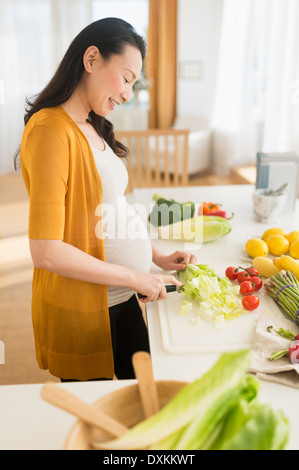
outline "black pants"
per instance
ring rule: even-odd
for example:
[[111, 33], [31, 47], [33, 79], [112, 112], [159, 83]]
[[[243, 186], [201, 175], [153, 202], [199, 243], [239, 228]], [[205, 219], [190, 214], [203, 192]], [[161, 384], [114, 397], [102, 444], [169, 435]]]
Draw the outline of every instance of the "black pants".
[[[118, 379], [134, 379], [135, 376], [132, 364], [132, 357], [135, 352], [140, 351], [145, 351], [150, 352], [149, 345], [148, 331], [145, 323], [139, 303], [134, 294], [128, 301], [118, 305], [109, 308], [109, 314], [110, 320], [114, 362], [115, 374]], [[74, 381], [69, 379], [61, 379], [61, 382]], [[108, 380], [103, 378], [91, 380]]]

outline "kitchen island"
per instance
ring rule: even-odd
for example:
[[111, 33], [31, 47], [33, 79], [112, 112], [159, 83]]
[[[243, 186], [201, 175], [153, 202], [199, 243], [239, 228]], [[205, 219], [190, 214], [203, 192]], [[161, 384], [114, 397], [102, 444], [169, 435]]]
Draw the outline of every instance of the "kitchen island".
[[[184, 249], [196, 253], [198, 263], [207, 264], [221, 271], [225, 266], [232, 265], [239, 266], [247, 258], [243, 248], [246, 240], [255, 236], [259, 238], [269, 225], [257, 223], [254, 218], [252, 199], [253, 185], [234, 185], [232, 186], [210, 186], [204, 187], [139, 189], [134, 191], [132, 202], [140, 209], [147, 224], [147, 215], [153, 202], [152, 197], [155, 192], [182, 202], [191, 200], [198, 204], [204, 201], [220, 202], [229, 215], [233, 211], [232, 230], [229, 234], [215, 242], [199, 246], [155, 239], [152, 241], [161, 249], [166, 252]], [[0, 450], [51, 450], [62, 449], [68, 433], [76, 419], [65, 412], [43, 401], [39, 394], [43, 384], [32, 384], [28, 385], [0, 385]], [[189, 351], [183, 348], [183, 352], [169, 351], [165, 349], [165, 339], [162, 331], [158, 303], [147, 304], [147, 317], [154, 377], [157, 381], [166, 379], [189, 381], [199, 377], [211, 367], [220, 355], [220, 350], [214, 350], [211, 346], [204, 351]], [[276, 409], [281, 409], [290, 421], [291, 432], [288, 449], [299, 450], [299, 414], [298, 389], [272, 382], [261, 381], [260, 401], [269, 403]], [[76, 395], [88, 403], [93, 403], [106, 394], [136, 381], [109, 381], [56, 384]], [[277, 224], [288, 232], [299, 227], [299, 206], [297, 201], [296, 212], [284, 215]], [[157, 268], [153, 265], [152, 272], [159, 272]], [[168, 298], [173, 299], [176, 293], [171, 293]]]
[[[255, 237], [261, 237], [265, 230], [272, 227], [282, 227], [287, 233], [299, 228], [299, 201], [297, 200], [295, 212], [285, 214], [274, 224], [263, 224], [256, 221], [253, 209], [252, 194], [254, 190], [254, 185], [234, 185], [230, 186], [208, 186], [183, 188], [137, 189], [134, 194], [136, 203], [146, 207], [149, 212], [153, 204], [152, 195], [156, 192], [167, 198], [172, 198], [180, 202], [191, 201], [197, 204], [207, 201], [222, 204], [222, 209], [227, 211], [228, 217], [232, 212], [235, 216], [231, 219], [232, 231], [227, 235], [215, 241], [194, 248], [191, 243], [171, 242], [156, 239], [152, 241], [161, 250], [169, 253], [177, 249], [184, 249], [192, 252], [196, 255], [198, 263], [207, 264], [213, 268], [219, 276], [224, 276], [225, 267], [232, 266], [248, 265], [248, 256], [244, 249], [247, 239]], [[154, 375], [157, 380], [172, 379], [191, 381], [199, 377], [213, 365], [219, 356], [222, 347], [213, 352], [213, 344], [206, 347], [206, 351], [200, 351], [200, 346], [196, 345], [188, 353], [188, 346], [182, 340], [175, 338], [171, 345], [171, 335], [166, 337], [161, 325], [165, 326], [165, 322], [161, 324], [161, 317], [164, 311], [162, 307], [163, 302], [175, 304], [183, 301], [174, 299], [179, 294], [171, 293], [166, 301], [147, 303], [147, 317], [150, 340], [151, 353]], [[296, 417], [299, 416], [299, 405], [298, 401], [299, 389], [277, 383], [261, 380], [260, 400], [266, 403], [271, 403], [275, 409], [280, 409], [284, 411], [291, 424], [291, 437], [289, 441], [289, 448], [299, 450], [299, 424]], [[192, 328], [201, 328], [201, 323], [197, 326], [190, 325], [190, 332], [189, 341], [195, 337]], [[278, 309], [270, 298], [266, 308]], [[240, 337], [244, 336], [244, 340], [248, 346], [248, 337], [240, 330]], [[153, 272], [161, 272], [154, 265]], [[227, 334], [228, 325], [223, 334]], [[186, 327], [185, 338], [188, 336]], [[254, 331], [254, 319], [252, 325]], [[231, 338], [228, 332], [228, 340]]]

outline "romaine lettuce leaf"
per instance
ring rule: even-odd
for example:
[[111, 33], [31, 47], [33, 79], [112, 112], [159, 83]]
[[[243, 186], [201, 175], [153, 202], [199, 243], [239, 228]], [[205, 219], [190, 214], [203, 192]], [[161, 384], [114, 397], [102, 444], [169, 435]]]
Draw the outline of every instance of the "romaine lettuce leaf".
[[243, 399], [241, 399], [224, 422], [222, 431], [214, 443], [210, 447], [211, 450], [283, 450], [286, 446], [289, 436], [289, 422], [280, 410], [273, 410], [269, 404], [262, 404], [257, 401], [249, 402]]
[[212, 368], [201, 377], [183, 388], [168, 404], [157, 413], [134, 427], [120, 438], [104, 443], [99, 448], [111, 449], [202, 450], [281, 450], [286, 447], [289, 435], [289, 422], [281, 411], [274, 411], [269, 404], [262, 404], [258, 402], [259, 383], [257, 379], [251, 375], [246, 373], [251, 361], [251, 353], [248, 349], [222, 354]]
[[204, 450], [209, 449], [222, 430], [226, 418], [236, 406], [241, 399], [249, 403], [256, 398], [259, 390], [259, 382], [253, 376], [245, 375], [234, 388], [229, 390], [218, 398], [206, 412], [204, 416], [200, 415], [196, 415], [192, 421], [182, 430], [172, 435], [167, 439], [160, 441], [157, 445], [151, 448], [156, 450], [160, 449], [183, 450]]
[[121, 437], [112, 441], [105, 443], [105, 449], [137, 449], [148, 448], [156, 443], [188, 425], [194, 418], [195, 416], [204, 418], [207, 412], [221, 396], [238, 385], [249, 366], [251, 361], [251, 352], [247, 349], [235, 352], [223, 353], [209, 371], [198, 379], [187, 385], [163, 408], [157, 413], [134, 427]]

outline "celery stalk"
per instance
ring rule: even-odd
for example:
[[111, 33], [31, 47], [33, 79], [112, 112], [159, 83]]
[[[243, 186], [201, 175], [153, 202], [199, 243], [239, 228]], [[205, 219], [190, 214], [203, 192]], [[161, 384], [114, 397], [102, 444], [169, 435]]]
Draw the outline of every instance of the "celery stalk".
[[[240, 286], [233, 286], [229, 279], [225, 277], [221, 278], [216, 275], [213, 269], [206, 265], [198, 265], [188, 264], [184, 271], [177, 271], [180, 280], [184, 286], [180, 291], [185, 297], [185, 301], [192, 303], [194, 307], [195, 314], [206, 320], [214, 322], [216, 327], [218, 319], [228, 320], [245, 313], [239, 293]], [[182, 315], [187, 312], [191, 311], [191, 307], [185, 308], [185, 304], [183, 304], [180, 313]]]

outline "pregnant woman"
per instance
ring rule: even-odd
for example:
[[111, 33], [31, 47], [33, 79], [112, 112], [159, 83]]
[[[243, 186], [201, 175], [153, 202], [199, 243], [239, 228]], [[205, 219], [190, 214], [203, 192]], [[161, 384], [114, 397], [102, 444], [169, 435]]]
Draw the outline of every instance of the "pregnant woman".
[[[118, 104], [129, 101], [133, 85], [139, 76], [145, 54], [145, 42], [128, 23], [116, 18], [106, 18], [93, 23], [80, 32], [71, 44], [51, 81], [33, 102], [28, 102], [25, 117], [25, 126], [20, 151], [21, 168], [30, 199], [29, 232], [30, 249], [34, 265], [32, 297], [32, 316], [37, 360], [40, 368], [45, 369], [62, 380], [78, 380], [111, 379], [116, 375], [118, 379], [134, 378], [131, 356], [138, 350], [149, 350], [148, 336], [136, 292], [146, 295], [145, 302], [166, 298], [165, 283], [181, 284], [171, 275], [164, 276], [150, 273], [151, 262], [168, 271], [185, 268], [186, 263], [195, 261], [193, 256], [181, 251], [167, 256], [152, 247], [145, 228], [134, 209], [127, 206], [124, 196], [128, 177], [124, 162], [127, 151], [123, 145], [115, 140], [112, 124], [105, 118]], [[131, 237], [127, 228], [133, 220], [138, 236]], [[119, 237], [118, 231], [127, 235]]]

